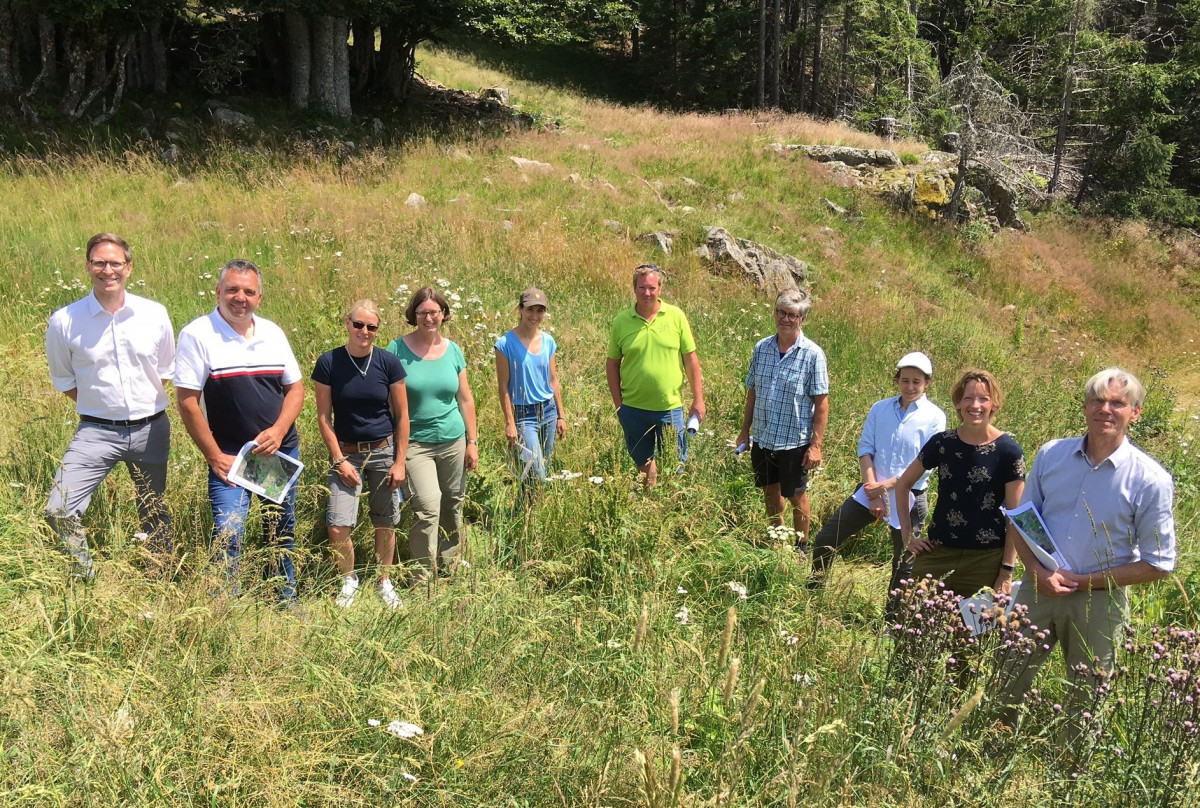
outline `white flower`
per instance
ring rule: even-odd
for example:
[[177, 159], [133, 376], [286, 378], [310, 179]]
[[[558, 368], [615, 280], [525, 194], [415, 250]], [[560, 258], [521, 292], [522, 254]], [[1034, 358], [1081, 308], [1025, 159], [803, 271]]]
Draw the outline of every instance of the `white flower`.
[[688, 625], [689, 619], [689, 609], [684, 605], [674, 616], [681, 626]]
[[589, 482], [594, 484], [599, 485], [603, 484], [605, 478], [598, 476], [590, 476], [588, 479]]
[[611, 649], [617, 649], [623, 647], [623, 642], [618, 639], [610, 639], [606, 642], [606, 646]]
[[381, 720], [374, 718], [370, 718], [367, 722], [369, 727], [377, 727], [381, 725]]
[[794, 674], [792, 677], [793, 682], [805, 686], [809, 686], [813, 684], [813, 679], [807, 674]]
[[738, 595], [740, 600], [744, 600], [747, 599], [747, 589], [742, 583], [731, 581], [727, 584], [729, 588]]
[[412, 783], [416, 783], [418, 781], [418, 777], [406, 771], [402, 771], [402, 777]]
[[135, 540], [139, 542], [146, 542], [149, 538], [147, 533], [143, 532], [135, 532], [132, 537]]
[[395, 721], [391, 721], [385, 729], [386, 732], [402, 739], [411, 739], [424, 734], [424, 730], [418, 726], [407, 722]]
[[686, 589], [681, 586], [678, 586], [676, 590], [677, 594], [686, 594], [688, 593]]

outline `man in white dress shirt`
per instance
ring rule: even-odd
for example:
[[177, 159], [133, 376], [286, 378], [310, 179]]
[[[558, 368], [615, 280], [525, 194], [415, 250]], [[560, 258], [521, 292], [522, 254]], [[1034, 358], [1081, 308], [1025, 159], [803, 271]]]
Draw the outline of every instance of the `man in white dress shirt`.
[[76, 576], [91, 580], [95, 570], [81, 518], [97, 488], [118, 462], [125, 462], [134, 483], [142, 529], [154, 558], [152, 572], [164, 572], [170, 559], [172, 535], [165, 494], [170, 435], [165, 384], [174, 374], [175, 342], [166, 307], [125, 290], [132, 270], [132, 253], [121, 237], [103, 232], [88, 240], [85, 265], [93, 286], [91, 294], [55, 312], [48, 321], [46, 351], [53, 387], [74, 400], [80, 423], [56, 473], [46, 508], [48, 519], [74, 562]]

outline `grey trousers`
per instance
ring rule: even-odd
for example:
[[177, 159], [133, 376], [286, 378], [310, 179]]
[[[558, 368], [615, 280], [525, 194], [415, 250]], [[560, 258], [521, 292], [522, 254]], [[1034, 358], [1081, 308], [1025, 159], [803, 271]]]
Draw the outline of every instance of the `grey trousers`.
[[170, 555], [172, 542], [171, 527], [165, 496], [170, 437], [170, 420], [165, 415], [151, 422], [131, 427], [103, 425], [86, 422], [80, 423], [57, 470], [46, 507], [47, 518], [82, 576], [91, 577], [93, 564], [81, 518], [96, 490], [118, 462], [125, 462], [134, 484], [142, 531], [147, 533], [147, 547], [160, 556]]
[[454, 441], [436, 443], [410, 442], [406, 459], [405, 494], [413, 509], [414, 519], [409, 531], [410, 559], [429, 569], [442, 569], [458, 550], [462, 535], [462, 504], [466, 489], [465, 456], [466, 444], [465, 437]]
[[[852, 498], [847, 498], [837, 512], [827, 519], [818, 532], [812, 547], [812, 565], [810, 586], [820, 586], [836, 554], [847, 542], [876, 521], [870, 511]], [[902, 581], [912, 577], [912, 557], [906, 558], [900, 530], [888, 526], [892, 544], [891, 575], [889, 582], [886, 612], [889, 617], [894, 613], [899, 599], [892, 594], [899, 589]], [[915, 535], [921, 535], [928, 508], [926, 491], [916, 495], [910, 515]]]

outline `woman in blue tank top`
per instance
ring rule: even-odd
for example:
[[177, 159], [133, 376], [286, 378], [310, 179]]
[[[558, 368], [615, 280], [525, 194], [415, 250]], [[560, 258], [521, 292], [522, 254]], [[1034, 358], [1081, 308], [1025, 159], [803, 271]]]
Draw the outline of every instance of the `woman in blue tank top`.
[[563, 438], [567, 429], [555, 358], [557, 348], [554, 337], [539, 328], [549, 305], [545, 292], [531, 287], [520, 294], [518, 307], [519, 323], [494, 343], [499, 398], [508, 444], [516, 456], [521, 480], [525, 481], [531, 473], [539, 479], [546, 479], [548, 459], [557, 438]]

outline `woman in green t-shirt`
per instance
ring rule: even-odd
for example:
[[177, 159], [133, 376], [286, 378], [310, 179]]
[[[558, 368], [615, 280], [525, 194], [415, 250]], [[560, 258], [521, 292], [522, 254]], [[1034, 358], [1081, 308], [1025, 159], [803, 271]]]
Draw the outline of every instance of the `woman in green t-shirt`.
[[441, 334], [441, 325], [451, 319], [451, 310], [443, 294], [431, 286], [417, 290], [405, 310], [406, 320], [415, 330], [390, 343], [387, 350], [398, 356], [405, 370], [411, 428], [406, 463], [405, 493], [414, 510], [414, 521], [409, 531], [410, 559], [436, 573], [458, 553], [462, 532], [462, 504], [466, 487], [466, 473], [479, 465], [475, 404], [468, 382], [464, 356], [459, 346]]

